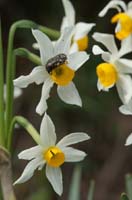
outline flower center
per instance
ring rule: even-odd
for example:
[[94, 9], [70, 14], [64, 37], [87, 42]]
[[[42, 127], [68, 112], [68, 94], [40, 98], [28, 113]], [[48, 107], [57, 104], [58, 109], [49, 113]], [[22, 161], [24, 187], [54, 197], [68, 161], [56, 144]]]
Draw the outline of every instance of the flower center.
[[126, 14], [124, 13], [120, 13], [116, 14], [116, 15], [112, 17], [111, 22], [114, 23], [118, 22], [119, 21], [121, 27], [119, 31], [116, 32], [116, 37], [120, 40], [122, 40], [129, 36], [132, 32], [132, 18]]
[[69, 68], [66, 64], [67, 63], [63, 64], [57, 67], [51, 71], [50, 75], [53, 81], [58, 85], [63, 86], [67, 85], [71, 82], [75, 75], [75, 71]]
[[114, 66], [115, 65], [113, 65], [109, 63], [102, 63], [98, 65], [96, 69], [96, 72], [100, 82], [104, 87], [108, 87], [114, 85], [116, 82], [118, 78], [117, 72]]
[[87, 49], [88, 47], [88, 36], [87, 35], [82, 38], [76, 41], [77, 42], [79, 51], [83, 51]]
[[43, 157], [46, 161], [49, 166], [54, 167], [58, 167], [63, 164], [65, 160], [65, 156], [63, 152], [57, 147], [54, 146], [49, 148], [44, 152], [43, 153]]

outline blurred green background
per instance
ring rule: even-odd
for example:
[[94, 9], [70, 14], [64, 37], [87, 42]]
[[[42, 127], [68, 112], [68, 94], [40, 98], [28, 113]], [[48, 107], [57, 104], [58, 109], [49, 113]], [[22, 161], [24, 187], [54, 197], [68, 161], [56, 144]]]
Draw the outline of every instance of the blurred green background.
[[[79, 164], [82, 166], [81, 191], [81, 200], [85, 200], [91, 179], [95, 179], [95, 187], [94, 200], [115, 200], [119, 199], [120, 193], [125, 190], [125, 181], [124, 174], [132, 172], [132, 147], [124, 147], [125, 140], [132, 130], [132, 117], [123, 115], [119, 113], [118, 108], [121, 104], [115, 88], [112, 88], [109, 93], [103, 92], [98, 92], [96, 86], [97, 82], [96, 71], [96, 67], [101, 61], [99, 56], [93, 56], [91, 50], [94, 42], [91, 36], [94, 31], [109, 33], [113, 33], [114, 29], [114, 26], [110, 24], [110, 18], [116, 11], [112, 10], [103, 18], [98, 19], [98, 12], [110, 1], [100, 0], [71, 0], [76, 10], [76, 21], [84, 21], [90, 23], [96, 23], [97, 25], [88, 37], [90, 42], [88, 52], [90, 55], [90, 60], [76, 73], [75, 82], [83, 101], [83, 108], [65, 104], [58, 98], [55, 86], [51, 92], [51, 96], [48, 102], [49, 107], [48, 112], [56, 126], [56, 131], [59, 139], [68, 133], [79, 131], [87, 132], [91, 137], [90, 141], [75, 146], [85, 151], [86, 151], [88, 155], [84, 161]], [[12, 23], [20, 19], [29, 19], [45, 26], [59, 30], [62, 18], [64, 16], [64, 12], [61, 0], [36, 0], [0, 0], [0, 10], [3, 32], [5, 59], [6, 55], [9, 28]], [[64, 177], [64, 192], [62, 197], [58, 197], [53, 191], [45, 177], [44, 169], [42, 172], [36, 172], [32, 179], [27, 182], [27, 183], [15, 186], [15, 191], [19, 200], [67, 200], [68, 196], [72, 173], [76, 163], [69, 163], [62, 166]], [[35, 113], [35, 108], [40, 98], [41, 86], [33, 84], [23, 90], [22, 96], [15, 101], [15, 113], [23, 116], [33, 123], [38, 130], [41, 122], [41, 117]], [[19, 177], [25, 166], [26, 162], [17, 159], [17, 155], [20, 151], [33, 146], [34, 142], [22, 128], [20, 128], [14, 131], [13, 151], [14, 149], [13, 166], [13, 175], [15, 180]], [[30, 30], [17, 30], [14, 46], [17, 47], [24, 47], [37, 54], [39, 52], [32, 49], [32, 44], [34, 40]], [[17, 59], [16, 76], [23, 74], [28, 74], [35, 65], [25, 59], [19, 57]]]

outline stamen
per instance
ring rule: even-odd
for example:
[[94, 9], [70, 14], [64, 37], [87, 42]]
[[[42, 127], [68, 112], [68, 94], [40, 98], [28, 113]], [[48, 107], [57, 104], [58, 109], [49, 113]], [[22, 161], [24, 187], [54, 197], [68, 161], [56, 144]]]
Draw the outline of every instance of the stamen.
[[75, 75], [75, 71], [71, 69], [65, 64], [61, 65], [54, 69], [52, 71], [50, 74], [50, 75], [52, 79], [57, 85], [64, 86], [68, 85], [72, 80], [73, 79]]
[[102, 63], [98, 65], [96, 69], [96, 72], [100, 82], [105, 88], [106, 86], [106, 88], [111, 86], [115, 84], [118, 78], [118, 75], [114, 65], [113, 65], [109, 63]]
[[120, 26], [121, 26], [119, 31], [116, 32], [116, 37], [120, 40], [122, 40], [126, 38], [131, 34], [132, 34], [132, 18], [128, 15], [125, 13], [120, 13], [116, 14], [116, 15], [112, 17], [111, 22], [114, 23], [118, 22], [119, 20]]
[[88, 40], [89, 42], [88, 37], [87, 35], [82, 38], [78, 40], [77, 41], [79, 51], [83, 51], [87, 49], [88, 47]]
[[58, 167], [63, 164], [65, 160], [65, 156], [63, 152], [57, 147], [51, 147], [44, 152], [43, 153], [43, 157], [45, 161], [46, 159], [47, 164], [52, 167]]

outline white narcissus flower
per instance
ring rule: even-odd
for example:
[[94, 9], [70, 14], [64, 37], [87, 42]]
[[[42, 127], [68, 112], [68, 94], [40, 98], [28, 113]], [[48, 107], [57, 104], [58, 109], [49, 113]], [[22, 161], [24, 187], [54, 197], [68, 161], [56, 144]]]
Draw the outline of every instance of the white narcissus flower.
[[61, 29], [61, 33], [66, 27], [73, 26], [74, 26], [74, 34], [72, 40], [71, 49], [70, 47], [70, 52], [83, 51], [87, 49], [88, 47], [89, 40], [87, 35], [93, 27], [94, 25], [95, 27], [95, 23], [87, 23], [81, 22], [75, 23], [75, 10], [72, 4], [69, 0], [62, 0], [62, 1], [64, 8], [65, 12], [65, 16], [62, 21]]
[[70, 145], [90, 139], [90, 138], [86, 133], [80, 132], [72, 133], [68, 135], [63, 138], [57, 143], [56, 142], [56, 137], [55, 128], [53, 123], [49, 116], [45, 113], [44, 117], [41, 124], [40, 131], [40, 144], [29, 149], [23, 151], [18, 155], [19, 159], [30, 160], [26, 167], [25, 168], [21, 176], [14, 184], [22, 183], [27, 181], [28, 180], [33, 176], [34, 172], [36, 169], [41, 170], [46, 164], [46, 176], [51, 184], [53, 188], [58, 195], [61, 195], [63, 191], [63, 186], [62, 173], [60, 167], [64, 162], [76, 162], [80, 161], [84, 159], [86, 155], [87, 154], [82, 151], [81, 151], [69, 146]]
[[47, 103], [46, 101], [49, 97], [49, 93], [54, 83], [57, 84], [57, 91], [60, 98], [65, 102], [69, 104], [73, 104], [75, 105], [82, 106], [82, 102], [79, 94], [73, 82], [72, 81], [75, 75], [75, 73], [89, 58], [89, 57], [86, 52], [78, 52], [70, 54], [69, 55], [69, 51], [71, 40], [73, 28], [67, 28], [63, 33], [58, 41], [53, 45], [49, 38], [43, 33], [41, 31], [37, 30], [33, 30], [32, 32], [40, 47], [40, 53], [42, 65], [40, 66], [35, 67], [29, 75], [25, 76], [21, 76], [15, 80], [14, 81], [14, 85], [21, 88], [25, 88], [30, 84], [34, 82], [37, 84], [39, 84], [43, 83], [41, 97], [39, 104], [37, 105], [36, 112], [41, 115], [46, 111], [47, 107]]
[[[74, 33], [72, 39], [70, 50], [70, 53], [73, 53], [79, 51], [83, 51], [87, 49], [89, 44], [89, 39], [87, 35], [96, 24], [94, 23], [87, 23], [81, 22], [75, 23], [75, 10], [72, 4], [69, 0], [62, 0], [62, 1], [64, 7], [65, 15], [63, 18], [60, 30], [62, 33], [64, 30], [64, 29], [69, 27], [72, 26], [74, 27]], [[38, 43], [34, 43], [33, 46], [35, 49], [39, 49], [39, 45]], [[55, 40], [53, 43], [55, 44]]]
[[98, 65], [96, 69], [96, 71], [98, 78], [98, 82], [97, 86], [99, 91], [104, 90], [104, 91], [108, 91], [109, 89], [115, 85], [116, 85], [119, 96], [123, 103], [124, 104], [128, 104], [128, 103], [132, 97], [132, 80], [131, 75], [128, 74], [132, 72], [132, 60], [126, 59], [121, 57], [128, 53], [132, 51], [132, 37], [128, 37], [128, 38], [122, 41], [120, 50], [118, 50], [113, 35], [109, 34], [95, 33], [94, 35], [93, 33], [93, 38], [97, 41], [101, 43], [106, 47], [108, 51], [105, 51], [98, 46], [96, 45], [93, 46], [93, 53], [96, 55], [101, 55], [104, 62]]
[[122, 40], [126, 38], [132, 34], [132, 1], [127, 4], [129, 5], [126, 5], [124, 1], [120, 0], [113, 0], [109, 2], [105, 7], [99, 14], [100, 17], [102, 17], [106, 14], [109, 9], [113, 8], [117, 9], [117, 10], [119, 13], [113, 16], [111, 20], [112, 23], [117, 23], [116, 30], [115, 28], [116, 36], [119, 40]]

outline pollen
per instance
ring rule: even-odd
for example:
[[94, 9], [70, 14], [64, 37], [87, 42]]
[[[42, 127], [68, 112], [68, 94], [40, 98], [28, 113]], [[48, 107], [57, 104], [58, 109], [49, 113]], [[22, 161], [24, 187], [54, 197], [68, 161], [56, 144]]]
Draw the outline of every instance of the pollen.
[[51, 78], [57, 85], [64, 86], [68, 85], [72, 80], [73, 79], [75, 75], [75, 71], [68, 67], [67, 64], [63, 64], [54, 69], [52, 71], [50, 74]]
[[120, 24], [120, 30], [116, 32], [116, 35], [117, 39], [122, 40], [126, 38], [131, 34], [132, 34], [132, 18], [128, 15], [124, 13], [119, 13], [112, 17], [111, 22], [114, 23], [119, 22]]
[[96, 71], [98, 78], [100, 82], [104, 87], [108, 87], [114, 85], [116, 82], [118, 78], [117, 72], [114, 65], [109, 63], [102, 63], [98, 65], [96, 69]]
[[57, 167], [61, 166], [64, 162], [65, 160], [65, 156], [63, 152], [57, 147], [54, 146], [47, 149], [47, 150], [43, 152], [43, 157], [45, 161], [46, 159], [47, 164], [52, 167]]
[[87, 49], [88, 48], [88, 44], [89, 40], [87, 35], [81, 38], [76, 41], [77, 42], [79, 51], [83, 51]]

